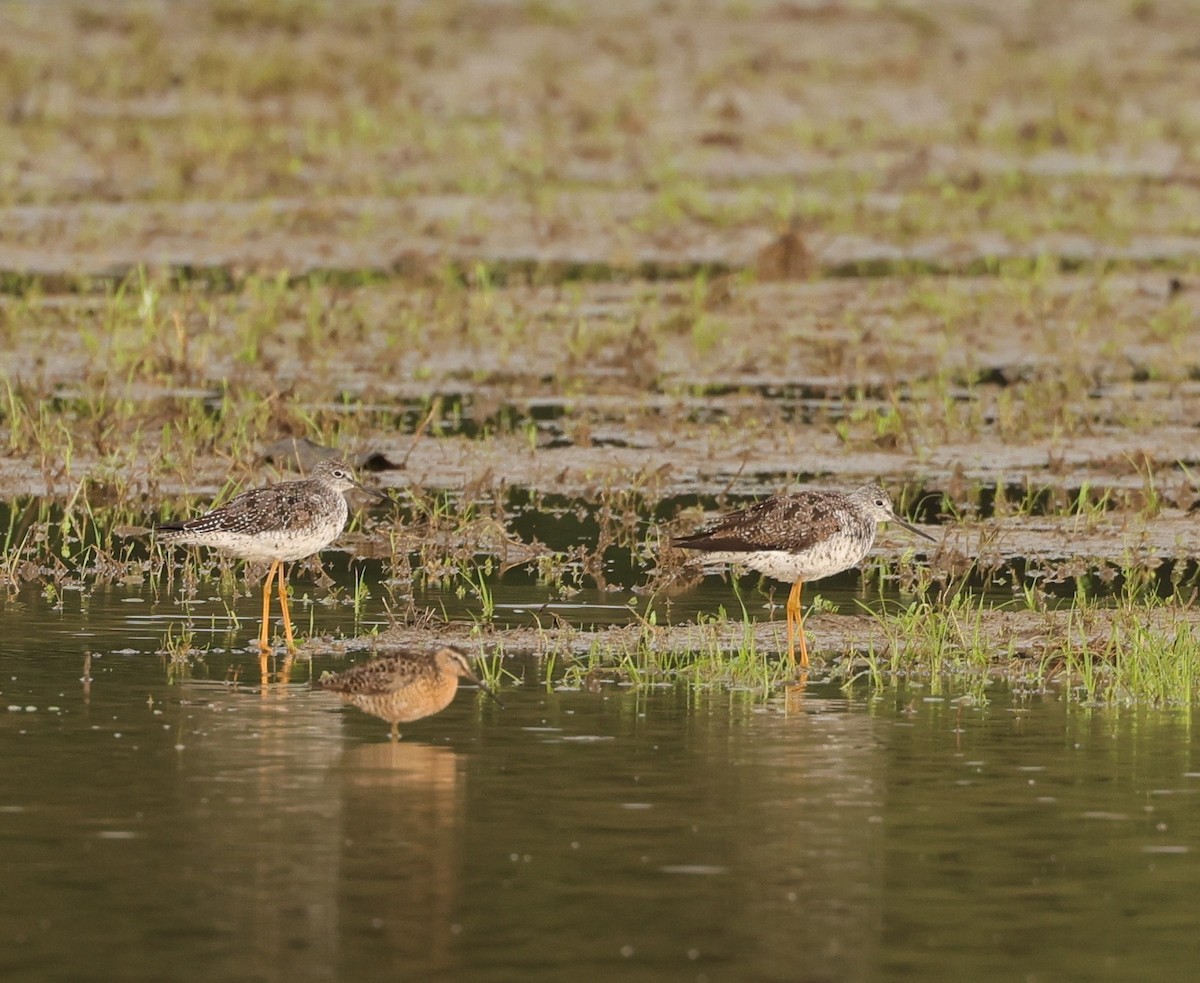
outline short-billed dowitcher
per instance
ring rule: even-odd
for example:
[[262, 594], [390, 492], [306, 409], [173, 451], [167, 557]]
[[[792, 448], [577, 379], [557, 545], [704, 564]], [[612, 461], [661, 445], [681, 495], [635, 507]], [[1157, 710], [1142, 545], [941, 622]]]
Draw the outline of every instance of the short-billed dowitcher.
[[343, 701], [390, 723], [392, 741], [399, 739], [398, 725], [433, 715], [448, 706], [455, 696], [460, 677], [473, 683], [499, 703], [499, 698], [475, 675], [463, 653], [444, 646], [435, 652], [396, 652], [383, 655], [335, 674], [323, 676], [318, 683], [324, 688], [341, 695]]
[[795, 636], [799, 637], [801, 667], [809, 666], [800, 605], [803, 582], [824, 578], [857, 565], [867, 555], [875, 539], [878, 523], [892, 521], [933, 542], [933, 536], [897, 517], [887, 492], [877, 485], [865, 485], [848, 494], [816, 490], [769, 498], [751, 507], [727, 514], [703, 531], [673, 540], [673, 546], [706, 552], [706, 559], [739, 563], [776, 580], [793, 583], [786, 606], [789, 661], [795, 665]]
[[288, 652], [294, 652], [295, 646], [287, 599], [284, 564], [313, 555], [331, 543], [340, 534], [348, 518], [348, 507], [343, 493], [354, 487], [380, 499], [387, 498], [382, 493], [362, 486], [344, 460], [324, 460], [315, 465], [307, 478], [268, 485], [241, 493], [225, 505], [190, 520], [157, 526], [156, 536], [165, 543], [207, 546], [245, 560], [270, 562], [263, 590], [263, 618], [259, 641], [260, 652], [269, 652], [269, 622], [272, 579], [278, 575], [278, 591]]

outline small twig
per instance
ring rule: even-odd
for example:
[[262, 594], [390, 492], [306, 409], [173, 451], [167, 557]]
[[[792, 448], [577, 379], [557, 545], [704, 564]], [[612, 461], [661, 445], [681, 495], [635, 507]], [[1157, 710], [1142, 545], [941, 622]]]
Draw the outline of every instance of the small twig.
[[401, 468], [405, 468], [409, 458], [424, 435], [425, 430], [440, 410], [441, 404], [441, 397], [434, 399], [429, 411], [415, 429], [413, 439], [399, 466]]

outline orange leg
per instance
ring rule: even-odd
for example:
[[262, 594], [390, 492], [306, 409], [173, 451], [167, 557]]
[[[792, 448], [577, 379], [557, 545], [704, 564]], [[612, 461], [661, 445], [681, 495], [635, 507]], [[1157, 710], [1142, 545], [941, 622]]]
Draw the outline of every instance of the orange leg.
[[288, 603], [284, 564], [280, 561], [278, 575], [278, 591], [284, 623], [284, 628], [287, 647], [289, 654], [296, 651]]
[[279, 561], [272, 561], [265, 582], [263, 596], [263, 615], [259, 641], [260, 652], [264, 654], [270, 652], [269, 637], [269, 615], [272, 583], [276, 570], [280, 565]]
[[284, 658], [283, 664], [276, 676], [276, 681], [285, 685], [290, 684], [290, 676], [294, 666], [294, 655], [289, 651]]
[[263, 615], [259, 639], [260, 667], [260, 676], [264, 685], [264, 694], [268, 678], [268, 659], [271, 651], [269, 641], [269, 617], [272, 582], [278, 560], [274, 561], [268, 571], [264, 585], [263, 608]]
[[806, 670], [809, 666], [809, 660], [803, 626], [801, 606], [801, 597], [803, 581], [798, 579], [791, 590], [785, 609], [787, 618], [788, 636], [789, 647], [788, 651], [790, 664], [795, 667], [795, 635], [799, 636], [801, 657], [800, 662], [800, 667]]
[[785, 713], [803, 709], [805, 692], [807, 687], [808, 676], [807, 672], [800, 672], [795, 680], [785, 685], [784, 698], [784, 705]]

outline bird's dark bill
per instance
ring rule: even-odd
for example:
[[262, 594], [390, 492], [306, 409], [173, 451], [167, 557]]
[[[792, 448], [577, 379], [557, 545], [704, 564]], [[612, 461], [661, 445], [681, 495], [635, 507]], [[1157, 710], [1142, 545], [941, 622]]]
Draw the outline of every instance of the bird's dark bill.
[[935, 537], [921, 529], [899, 518], [893, 519], [897, 524], [914, 533], [932, 542], [936, 542]]

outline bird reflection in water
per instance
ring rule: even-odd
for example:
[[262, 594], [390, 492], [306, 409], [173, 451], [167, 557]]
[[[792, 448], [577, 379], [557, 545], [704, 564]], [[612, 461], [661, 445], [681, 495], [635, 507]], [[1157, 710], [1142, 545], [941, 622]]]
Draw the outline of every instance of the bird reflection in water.
[[466, 774], [461, 756], [448, 748], [415, 743], [387, 742], [348, 747], [340, 762], [342, 781], [343, 848], [340, 864], [340, 936], [371, 941], [343, 954], [348, 978], [356, 975], [355, 961], [361, 959], [363, 973], [394, 970], [399, 978], [443, 973], [453, 967], [451, 924], [460, 905], [460, 875], [464, 862], [461, 828], [464, 809]]

